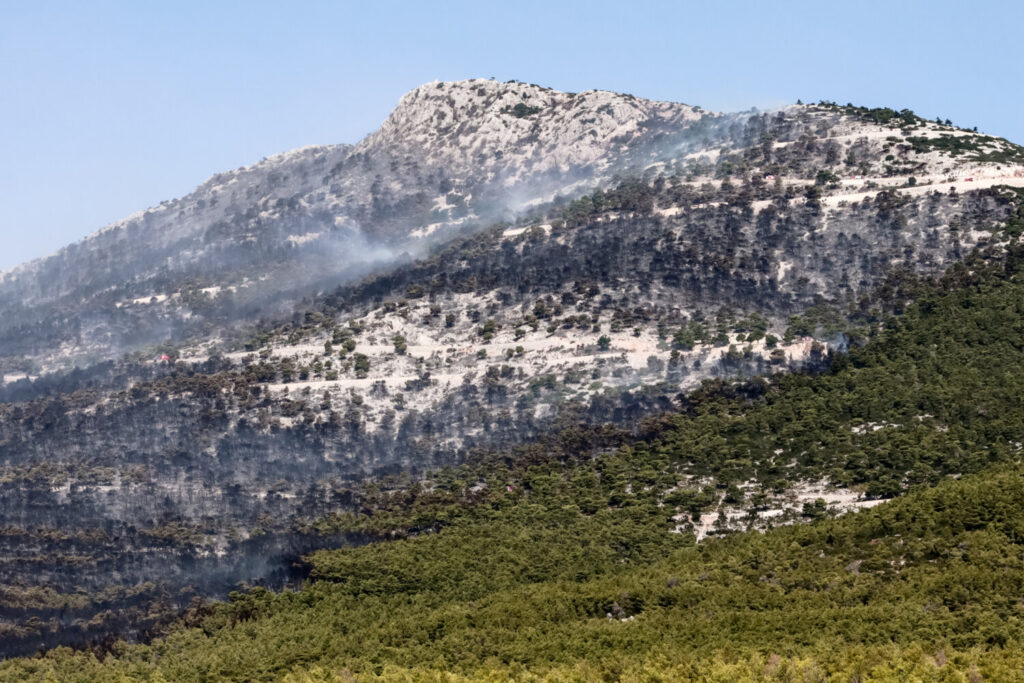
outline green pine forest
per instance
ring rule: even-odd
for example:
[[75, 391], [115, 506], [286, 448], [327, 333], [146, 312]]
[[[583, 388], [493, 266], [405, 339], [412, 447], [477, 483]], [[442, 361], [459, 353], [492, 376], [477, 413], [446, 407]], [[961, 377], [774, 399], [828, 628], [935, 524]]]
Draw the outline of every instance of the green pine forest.
[[[648, 420], [631, 433], [609, 427], [568, 427], [559, 434], [509, 453], [479, 453], [461, 466], [430, 474], [428, 483], [395, 477], [354, 490], [360, 511], [309, 523], [317, 531], [355, 530], [377, 540], [362, 546], [314, 553], [310, 580], [299, 591], [240, 590], [223, 603], [193, 606], [168, 633], [148, 644], [119, 643], [101, 651], [60, 650], [0, 663], [0, 680], [393, 681], [1008, 681], [1024, 679], [1024, 260], [1020, 216], [1006, 227], [1004, 244], [974, 255], [934, 280], [895, 275], [877, 294], [843, 315], [854, 345], [819, 374], [791, 374], [732, 383], [712, 382], [680, 400], [677, 412]], [[820, 506], [806, 506], [801, 522], [760, 529], [718, 534], [698, 543], [681, 525], [712, 509], [721, 496], [739, 497], [752, 511], [765, 504], [757, 495], [805, 481], [825, 480], [886, 502], [836, 517]]]

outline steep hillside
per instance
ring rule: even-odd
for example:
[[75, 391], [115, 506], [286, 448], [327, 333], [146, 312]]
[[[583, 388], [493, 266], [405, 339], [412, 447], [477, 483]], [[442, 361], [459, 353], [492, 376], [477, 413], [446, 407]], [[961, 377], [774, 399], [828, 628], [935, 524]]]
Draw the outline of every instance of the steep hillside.
[[763, 209], [778, 195], [803, 196], [809, 183], [829, 210], [872, 197], [882, 188], [905, 186], [910, 197], [953, 186], [962, 191], [1000, 184], [1023, 185], [1021, 148], [1007, 142], [891, 110], [865, 110], [828, 104], [792, 106], [770, 114], [713, 115], [688, 105], [654, 102], [602, 91], [569, 94], [520, 83], [476, 80], [425, 85], [406, 95], [379, 130], [355, 146], [323, 146], [294, 151], [210, 179], [191, 194], [120, 221], [51, 256], [0, 275], [0, 363], [7, 374], [70, 368], [167, 341], [231, 338], [239, 324], [286, 315], [295, 301], [423, 254], [460, 232], [470, 234], [498, 221], [513, 221], [597, 188], [610, 189], [630, 175], [673, 180], [677, 196], [664, 210], [678, 213], [687, 201], [708, 202], [709, 190], [746, 188], [754, 195], [753, 210]]
[[[1023, 224], [1024, 152], [1011, 143], [900, 112], [822, 103], [733, 116], [598, 91], [570, 94], [524, 84], [473, 81], [424, 85], [405, 96], [381, 129], [356, 145], [300, 149], [209, 180], [191, 195], [116, 224], [51, 257], [6, 273], [0, 285], [0, 584], [11, 605], [5, 614], [8, 655], [62, 643], [148, 636], [193, 597], [222, 596], [239, 581], [268, 581], [277, 587], [302, 575], [292, 562], [310, 550], [438, 528], [498, 487], [529, 491], [541, 486], [523, 463], [575, 462], [581, 477], [605, 477], [586, 463], [628, 445], [624, 467], [645, 473], [603, 493], [613, 509], [641, 494], [666, 513], [657, 534], [710, 535], [873, 505], [908, 488], [1010, 459], [1018, 441], [1016, 400], [980, 379], [987, 372], [1015, 378], [1020, 360], [1011, 339], [1019, 326], [1018, 240]], [[458, 501], [408, 517], [388, 503], [452, 488]], [[969, 403], [987, 411], [981, 418], [962, 409]], [[460, 464], [478, 469], [429, 473]]]
[[[30, 459], [6, 468], [2, 490], [6, 521], [0, 570], [12, 601], [7, 632], [12, 653], [43, 643], [92, 639], [158, 626], [161, 612], [193, 597], [225, 590], [233, 578], [280, 581], [289, 576], [286, 558], [314, 548], [408, 536], [456, 523], [477, 524], [513, 504], [525, 515], [550, 494], [557, 510], [572, 504], [601, 528], [609, 528], [602, 515], [642, 514], [644, 538], [658, 549], [743, 528], [761, 528], [871, 506], [906, 489], [1018, 459], [1022, 413], [1020, 247], [1012, 245], [957, 267], [934, 283], [911, 278], [895, 281], [865, 320], [868, 343], [832, 360], [828, 373], [712, 385], [678, 399], [679, 414], [641, 422], [636, 432], [569, 422], [553, 437], [503, 453], [468, 453], [465, 465], [427, 475], [421, 469], [444, 458], [430, 431], [404, 424], [399, 450], [405, 472], [361, 482], [343, 477], [354, 440], [350, 425], [303, 416], [286, 426], [278, 412], [294, 400], [264, 400], [259, 380], [228, 371], [205, 376], [179, 370], [101, 402], [87, 391], [5, 407], [5, 453], [35, 444], [43, 455], [59, 447], [74, 449], [66, 459]], [[233, 415], [265, 411], [273, 425], [232, 424]], [[458, 422], [474, 398], [466, 391], [445, 418]], [[612, 416], [634, 426], [641, 410]], [[1008, 240], [1020, 234], [1020, 216], [1008, 225]], [[343, 420], [362, 405], [351, 398]], [[311, 402], [297, 410], [330, 410]], [[494, 425], [507, 419], [495, 408]], [[367, 443], [387, 444], [379, 435]]]
[[422, 250], [426, 236], [442, 237], [450, 226], [487, 224], [529, 202], [542, 200], [579, 182], [589, 186], [614, 169], [627, 166], [635, 154], [644, 158], [668, 136], [678, 141], [703, 114], [696, 108], [598, 92], [570, 95], [523, 84], [477, 80], [426, 85], [406, 95], [379, 131], [354, 147], [344, 145], [312, 147], [276, 156], [239, 170], [214, 176], [191, 194], [124, 219], [55, 254], [0, 275], [0, 352], [7, 361], [28, 356], [42, 369], [103, 358], [164, 340], [223, 333], [226, 325], [281, 312], [281, 304], [358, 276], [374, 265], [390, 263]]

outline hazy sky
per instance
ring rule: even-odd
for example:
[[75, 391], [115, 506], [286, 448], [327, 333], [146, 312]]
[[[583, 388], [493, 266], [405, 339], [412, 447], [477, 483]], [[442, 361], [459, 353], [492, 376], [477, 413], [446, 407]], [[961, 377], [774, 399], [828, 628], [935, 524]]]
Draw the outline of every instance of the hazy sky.
[[428, 80], [477, 77], [520, 80], [572, 91], [601, 88], [726, 111], [821, 99], [911, 110], [1024, 142], [1024, 80], [1017, 43], [1024, 17], [1021, 3], [1006, 1], [767, 2], [556, 2], [300, 2], [58, 2], [0, 0], [0, 270], [53, 251], [120, 217], [190, 191], [209, 176], [291, 148], [317, 143], [354, 142], [378, 126], [404, 92]]

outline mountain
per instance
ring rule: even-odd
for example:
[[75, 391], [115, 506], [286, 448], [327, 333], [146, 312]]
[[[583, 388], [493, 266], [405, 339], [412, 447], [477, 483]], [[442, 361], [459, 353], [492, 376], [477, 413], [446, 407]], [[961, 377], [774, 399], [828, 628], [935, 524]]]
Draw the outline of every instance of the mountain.
[[[912, 487], [1000, 460], [971, 450], [975, 438], [1013, 439], [1009, 432], [954, 432], [943, 453], [970, 452], [970, 467], [908, 457], [905, 441], [888, 442], [890, 426], [917, 444], [966, 416], [891, 386], [921, 377], [924, 369], [883, 365], [867, 386], [835, 373], [846, 362], [871, 364], [888, 354], [925, 364], [926, 347], [876, 341], [928, 293], [934, 300], [995, 263], [1010, 263], [1021, 221], [1024, 149], [1007, 141], [897, 111], [822, 103], [731, 115], [600, 91], [571, 94], [516, 82], [471, 81], [427, 84], [406, 95], [378, 131], [356, 144], [305, 148], [212, 178], [191, 194], [107, 227], [72, 246], [3, 274], [0, 288], [0, 586], [10, 598], [5, 654], [24, 654], [42, 646], [150, 636], [194, 597], [221, 597], [244, 580], [281, 586], [303, 577], [297, 558], [315, 549], [364, 544], [439, 529], [462, 515], [461, 504], [431, 508], [450, 493], [466, 505], [499, 489], [532, 495], [558, 483], [543, 477], [553, 458], [582, 463], [581, 478], [613, 476], [585, 469], [614, 451], [649, 453], [666, 443], [679, 445], [669, 471], [657, 460], [616, 462], [615, 510], [641, 488], [675, 511], [670, 530], [696, 540], [803, 518], [803, 511], [868, 507]], [[1015, 356], [990, 358], [964, 340], [957, 357], [1014, 372]], [[788, 385], [793, 396], [781, 413], [745, 413]], [[906, 332], [918, 339], [952, 332], [938, 325]], [[1013, 402], [999, 394], [985, 410], [1002, 415]], [[837, 392], [818, 403], [797, 400], [827, 388]], [[718, 407], [692, 427], [688, 414]], [[590, 517], [601, 505], [572, 500]], [[818, 415], [801, 434], [786, 429]], [[763, 440], [765, 427], [790, 439]], [[944, 372], [964, 369], [943, 356]]]
[[409, 257], [457, 226], [481, 225], [512, 215], [518, 207], [587, 185], [672, 141], [679, 145], [689, 127], [707, 117], [697, 108], [596, 91], [574, 95], [523, 84], [474, 80], [426, 85], [408, 93], [378, 131], [358, 144], [309, 147], [272, 157], [251, 166], [214, 176], [186, 197], [169, 201], [106, 227], [62, 251], [0, 275], [0, 348], [8, 365], [15, 356], [46, 370], [107, 358], [168, 340], [217, 335], [232, 323], [277, 313], [299, 298], [364, 274], [370, 267]]
[[963, 189], [1019, 180], [1020, 149], [1000, 140], [884, 111], [861, 112], [852, 108], [797, 106], [767, 115], [715, 115], [688, 105], [654, 102], [608, 92], [564, 93], [525, 84], [477, 80], [423, 85], [405, 96], [379, 130], [358, 144], [313, 147], [286, 153], [210, 179], [193, 193], [122, 220], [53, 255], [0, 274], [0, 361], [8, 374], [72, 368], [169, 341], [220, 339], [256, 320], [286, 316], [297, 301], [359, 278], [375, 269], [423, 255], [452, 236], [536, 212], [557, 199], [572, 198], [615, 183], [615, 179], [646, 174], [677, 180], [676, 194], [663, 202], [670, 211], [690, 199], [707, 202], [707, 187], [689, 197], [683, 191], [731, 179], [726, 189], [746, 177], [755, 210], [812, 180], [824, 191], [826, 207], [872, 196], [870, 183], [883, 188], [916, 180], [914, 195], [949, 180]]

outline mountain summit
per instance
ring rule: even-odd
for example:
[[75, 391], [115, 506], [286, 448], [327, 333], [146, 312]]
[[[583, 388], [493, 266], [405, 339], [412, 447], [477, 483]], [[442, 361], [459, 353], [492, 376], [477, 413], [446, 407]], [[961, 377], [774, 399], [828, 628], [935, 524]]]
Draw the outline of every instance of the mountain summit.
[[594, 172], [606, 171], [620, 155], [649, 140], [654, 133], [676, 132], [707, 114], [697, 106], [640, 99], [633, 96], [596, 90], [579, 93], [566, 93], [530, 84], [473, 79], [455, 82], [437, 82], [423, 85], [406, 94], [379, 130], [357, 145], [356, 152], [371, 152], [385, 149], [418, 157], [426, 165], [448, 169], [457, 177], [474, 177], [485, 183], [499, 180], [508, 188], [537, 175], [559, 176], [584, 169]]
[[[441, 239], [452, 229], [466, 229], [504, 219], [524, 207], [596, 186], [606, 174], [645, 160], [666, 138], [676, 137], [704, 115], [698, 108], [594, 90], [576, 95], [520, 83], [470, 80], [424, 85], [406, 94], [379, 130], [356, 145], [313, 146], [267, 158], [256, 164], [212, 177], [192, 193], [123, 219], [60, 251], [0, 275], [0, 355], [62, 358], [71, 363], [84, 356], [101, 357], [200, 332], [199, 320], [217, 325], [269, 315], [302, 296], [349, 281], [380, 265], [424, 250], [424, 238]], [[220, 312], [216, 319], [194, 310], [188, 313], [172, 303], [207, 298]]]

